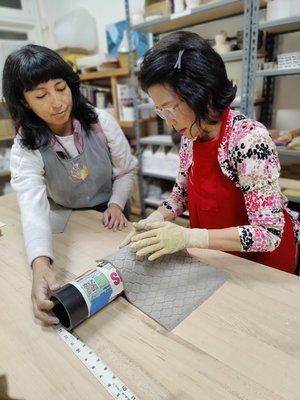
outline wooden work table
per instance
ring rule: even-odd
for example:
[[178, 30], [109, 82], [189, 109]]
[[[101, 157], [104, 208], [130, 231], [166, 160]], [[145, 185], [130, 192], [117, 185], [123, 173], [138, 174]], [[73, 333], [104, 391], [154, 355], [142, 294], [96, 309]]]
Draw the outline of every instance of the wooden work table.
[[[172, 331], [168, 332], [121, 297], [117, 299], [77, 328], [76, 332], [108, 365], [141, 400], [175, 399], [216, 400], [300, 400], [300, 281], [298, 277], [269, 268], [217, 251], [192, 251], [202, 260], [230, 272], [230, 279], [186, 319]], [[30, 298], [31, 282], [31, 271], [26, 261], [18, 209], [15, 196], [9, 195], [0, 198], [0, 219], [7, 224], [0, 239], [0, 322], [0, 375], [6, 375], [9, 395], [12, 399], [35, 400], [89, 400], [112, 399], [103, 387], [81, 363], [52, 328], [42, 327], [33, 317]], [[65, 232], [54, 238], [57, 271], [61, 282], [66, 282], [93, 266], [94, 261], [115, 251], [126, 232], [113, 233], [102, 226], [99, 213], [92, 211], [77, 211], [72, 214]]]

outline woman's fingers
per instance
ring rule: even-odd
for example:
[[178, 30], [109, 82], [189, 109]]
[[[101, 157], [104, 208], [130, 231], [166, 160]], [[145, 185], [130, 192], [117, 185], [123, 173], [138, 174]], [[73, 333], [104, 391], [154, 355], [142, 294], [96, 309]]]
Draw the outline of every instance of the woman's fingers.
[[33, 296], [33, 309], [35, 317], [43, 322], [48, 325], [56, 324], [60, 323], [57, 317], [53, 316], [50, 312], [55, 304], [53, 302], [47, 299], [38, 299]]
[[168, 252], [164, 249], [162, 249], [154, 253], [150, 256], [148, 258], [149, 261], [153, 261], [162, 256], [168, 254]]
[[118, 230], [122, 231], [120, 230], [122, 230], [128, 226], [128, 223], [126, 218], [122, 213], [121, 218], [119, 223]]
[[166, 222], [158, 221], [156, 222], [148, 223], [147, 222], [146, 227], [145, 229], [149, 230], [153, 229], [162, 228], [166, 226]]
[[124, 225], [125, 229], [128, 225], [128, 221], [127, 218], [123, 215]]
[[143, 248], [136, 253], [137, 256], [145, 256], [156, 252], [163, 249], [161, 243], [157, 243], [157, 244], [150, 245], [146, 247]]
[[103, 217], [102, 221], [104, 226], [107, 227], [109, 220], [109, 216], [107, 210], [103, 213]]
[[150, 238], [142, 239], [137, 242], [132, 243], [131, 248], [133, 248], [135, 250], [139, 250], [145, 247], [160, 243], [159, 242], [159, 239], [155, 236]]
[[114, 222], [112, 228], [114, 232], [116, 232], [118, 228], [121, 221], [121, 220], [120, 216], [116, 216], [118, 217], [115, 217]]
[[34, 303], [33, 305], [34, 313], [35, 317], [47, 325], [49, 325], [58, 324], [59, 322], [58, 318], [54, 316], [48, 312], [40, 310], [37, 306], [38, 305]]
[[110, 229], [112, 229], [114, 225], [115, 221], [115, 216], [111, 213], [109, 213], [109, 221], [107, 227]]
[[35, 299], [35, 301], [36, 305], [39, 310], [48, 311], [52, 310], [53, 306], [54, 308], [54, 303], [51, 301], [47, 299], [43, 300], [39, 299]]
[[119, 247], [120, 248], [124, 247], [130, 243], [132, 238], [136, 233], [136, 231], [137, 230], [133, 229], [131, 231], [120, 244]]
[[155, 237], [157, 235], [158, 229], [154, 229], [141, 233], [137, 234], [132, 237], [132, 242], [136, 242], [140, 240], [152, 237]]

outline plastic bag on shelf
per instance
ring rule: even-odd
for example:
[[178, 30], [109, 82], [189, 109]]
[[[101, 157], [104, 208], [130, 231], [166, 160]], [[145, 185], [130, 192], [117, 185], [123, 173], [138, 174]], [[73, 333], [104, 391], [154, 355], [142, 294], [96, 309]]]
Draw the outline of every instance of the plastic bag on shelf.
[[83, 49], [91, 52], [96, 50], [98, 45], [96, 23], [95, 19], [86, 8], [76, 8], [71, 12], [58, 19], [54, 24], [54, 35], [59, 48], [63, 48], [67, 47], [72, 48]]

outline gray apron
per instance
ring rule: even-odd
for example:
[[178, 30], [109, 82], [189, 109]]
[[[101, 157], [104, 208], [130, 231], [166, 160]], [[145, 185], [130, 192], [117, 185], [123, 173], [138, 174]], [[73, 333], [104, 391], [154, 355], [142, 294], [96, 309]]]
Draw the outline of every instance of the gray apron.
[[[84, 135], [83, 140], [83, 151], [75, 157], [68, 159], [61, 159], [51, 146], [44, 149], [40, 149], [44, 164], [46, 187], [47, 185], [47, 194], [50, 201], [50, 221], [53, 233], [63, 232], [65, 226], [71, 213], [71, 209], [82, 208], [91, 208], [101, 204], [107, 204], [112, 194], [112, 184], [113, 176], [112, 163], [107, 145], [100, 139], [96, 133], [90, 131], [89, 135]], [[74, 175], [74, 170], [80, 170], [83, 166], [87, 166], [89, 173], [85, 180], [77, 179]]]

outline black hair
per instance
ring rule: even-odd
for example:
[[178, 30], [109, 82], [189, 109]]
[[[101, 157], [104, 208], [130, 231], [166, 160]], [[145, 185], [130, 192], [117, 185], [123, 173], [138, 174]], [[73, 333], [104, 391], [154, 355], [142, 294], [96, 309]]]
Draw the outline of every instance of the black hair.
[[82, 95], [80, 91], [80, 80], [78, 74], [75, 73], [70, 65], [66, 62], [54, 51], [46, 47], [30, 44], [15, 51], [8, 56], [5, 62], [3, 73], [3, 94], [17, 131], [21, 128], [21, 142], [23, 146], [31, 150], [35, 150], [50, 144], [52, 137], [49, 128], [45, 122], [41, 119], [30, 109], [26, 105], [23, 93], [34, 88], [41, 83], [46, 82], [52, 79], [64, 79], [72, 92], [73, 106], [71, 115], [78, 119], [85, 130], [89, 129], [90, 125], [98, 121], [98, 116], [93, 108]]
[[[204, 121], [211, 124], [217, 124], [222, 113], [231, 103], [234, 99], [236, 94], [236, 86], [228, 79], [224, 63], [220, 55], [210, 46], [209, 42], [198, 35], [198, 34], [186, 31], [177, 31], [164, 37], [153, 46], [145, 55], [141, 65], [138, 77], [142, 89], [147, 92], [150, 87], [155, 84], [167, 84], [181, 99], [185, 101], [194, 112], [196, 116], [196, 122]], [[178, 59], [180, 49], [184, 51], [181, 57], [181, 64], [180, 68], [174, 68]]]

